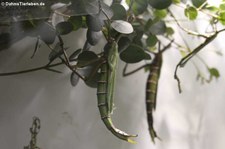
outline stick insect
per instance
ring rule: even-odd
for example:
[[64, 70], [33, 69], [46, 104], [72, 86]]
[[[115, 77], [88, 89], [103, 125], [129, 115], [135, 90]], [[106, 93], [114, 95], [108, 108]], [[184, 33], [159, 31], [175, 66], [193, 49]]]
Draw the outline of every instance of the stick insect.
[[155, 138], [156, 138], [160, 139], [157, 134], [153, 126], [153, 110], [157, 109], [156, 108], [157, 92], [158, 86], [158, 82], [160, 77], [160, 73], [162, 65], [162, 59], [163, 61], [162, 55], [164, 51], [165, 51], [171, 46], [172, 42], [172, 40], [170, 43], [161, 50], [160, 49], [160, 43], [158, 53], [154, 53], [155, 56], [151, 64], [146, 64], [126, 74], [127, 64], [126, 65], [123, 72], [123, 75], [126, 76], [130, 75], [142, 69], [143, 68], [150, 68], [150, 72], [147, 79], [146, 86], [146, 95], [145, 99], [146, 105], [147, 118], [149, 129], [150, 136], [153, 143], [155, 143]]
[[119, 53], [118, 52], [118, 46], [116, 42], [112, 41], [111, 45], [104, 51], [104, 56], [106, 60], [103, 63], [100, 69], [100, 73], [101, 73], [100, 79], [98, 82], [97, 93], [98, 101], [98, 105], [101, 117], [101, 118], [106, 126], [114, 135], [123, 140], [127, 141], [131, 143], [135, 143], [136, 142], [129, 138], [136, 137], [138, 136], [136, 135], [130, 135], [116, 128], [113, 123], [111, 117], [111, 115], [113, 111], [113, 105], [114, 93], [116, 74], [117, 66]]

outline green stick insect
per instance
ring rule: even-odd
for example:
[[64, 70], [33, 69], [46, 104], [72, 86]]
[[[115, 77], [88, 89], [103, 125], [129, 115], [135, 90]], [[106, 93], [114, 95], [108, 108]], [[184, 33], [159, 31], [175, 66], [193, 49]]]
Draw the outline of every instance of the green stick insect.
[[127, 65], [125, 66], [123, 74], [125, 76], [127, 76], [136, 72], [142, 69], [143, 68], [150, 68], [150, 72], [147, 79], [146, 88], [146, 100], [145, 98], [146, 106], [147, 118], [149, 129], [150, 136], [153, 143], [155, 143], [155, 138], [156, 138], [160, 139], [157, 134], [153, 126], [153, 110], [157, 109], [156, 108], [157, 92], [158, 86], [158, 82], [160, 77], [160, 73], [162, 65], [162, 59], [163, 61], [162, 55], [164, 51], [168, 49], [171, 45], [172, 41], [170, 43], [161, 50], [160, 49], [160, 43], [159, 46], [159, 52], [154, 54], [155, 56], [153, 60], [150, 64], [146, 64], [128, 73], [125, 72], [127, 67]]
[[111, 117], [113, 110], [114, 88], [115, 89], [116, 74], [118, 59], [119, 55], [118, 50], [118, 46], [116, 42], [112, 41], [109, 46], [108, 45], [106, 49], [105, 47], [104, 56], [106, 60], [103, 63], [100, 69], [101, 77], [100, 75], [100, 80], [98, 81], [97, 94], [99, 111], [100, 111], [101, 118], [108, 129], [117, 137], [123, 140], [127, 141], [131, 143], [137, 143], [130, 138], [135, 137], [137, 137], [137, 135], [131, 135], [124, 132], [116, 128], [113, 124]]

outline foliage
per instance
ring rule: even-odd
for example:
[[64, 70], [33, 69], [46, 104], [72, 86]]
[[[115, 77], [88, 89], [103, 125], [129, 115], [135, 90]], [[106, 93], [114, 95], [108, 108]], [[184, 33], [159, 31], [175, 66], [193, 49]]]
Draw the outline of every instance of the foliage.
[[[110, 65], [110, 61], [117, 60], [112, 56], [111, 49], [111, 44], [114, 43], [119, 47], [114, 50], [118, 50], [119, 58], [126, 63], [137, 63], [141, 61], [147, 62], [145, 65], [127, 74], [129, 75], [143, 68], [152, 73], [153, 68], [154, 59], [158, 54], [162, 54], [167, 49], [169, 51], [173, 49], [178, 49], [183, 57], [177, 65], [174, 73], [174, 77], [178, 82], [179, 91], [181, 92], [181, 84], [177, 72], [179, 67], [184, 67], [186, 63], [200, 51], [205, 48], [209, 44], [214, 41], [218, 34], [224, 31], [225, 19], [225, 1], [222, 1], [218, 7], [212, 6], [205, 0], [130, 0], [126, 0], [127, 8], [121, 4], [121, 0], [114, 0], [111, 5], [107, 5], [103, 1], [97, 0], [80, 0], [72, 1], [66, 0], [59, 3], [50, 2], [45, 7], [41, 8], [45, 15], [39, 16], [31, 10], [31, 17], [23, 16], [21, 21], [21, 16], [13, 16], [18, 17], [17, 21], [2, 17], [0, 27], [9, 26], [10, 32], [0, 34], [1, 50], [8, 48], [13, 42], [10, 42], [10, 36], [20, 25], [19, 36], [12, 41], [17, 41], [27, 36], [37, 38], [37, 40], [34, 51], [31, 57], [34, 57], [41, 44], [46, 44], [51, 51], [49, 54], [49, 63], [41, 67], [15, 72], [0, 73], [0, 76], [12, 75], [36, 71], [43, 69], [58, 73], [62, 73], [52, 68], [59, 65], [64, 65], [71, 70], [71, 76], [70, 78], [72, 86], [76, 86], [81, 78], [88, 86], [96, 88], [102, 75], [98, 72], [104, 62], [108, 62], [108, 66], [114, 73], [114, 67]], [[181, 8], [186, 20], [191, 22], [196, 20], [202, 15], [209, 23], [209, 29], [205, 33], [201, 33], [185, 28], [182, 24], [173, 8]], [[83, 47], [73, 47], [74, 50], [71, 55], [67, 55], [67, 50], [72, 50], [68, 47], [65, 47], [63, 37], [78, 30], [82, 30], [86, 31], [86, 41]], [[205, 40], [190, 51], [188, 45], [184, 45], [177, 40], [175, 25], [191, 36], [204, 39]], [[218, 79], [220, 75], [219, 70], [214, 67], [210, 67], [202, 60], [206, 67], [210, 76], [206, 79], [196, 64], [197, 75], [197, 79], [203, 82], [211, 82], [213, 78]], [[92, 47], [97, 45], [103, 37], [106, 41], [105, 46], [100, 54], [92, 50]], [[157, 94], [157, 87], [154, 87], [154, 93]], [[60, 62], [55, 62], [56, 59], [60, 59]], [[114, 84], [114, 82], [107, 82], [110, 84]], [[50, 13], [52, 17], [49, 19]], [[152, 55], [154, 57], [151, 62]]]

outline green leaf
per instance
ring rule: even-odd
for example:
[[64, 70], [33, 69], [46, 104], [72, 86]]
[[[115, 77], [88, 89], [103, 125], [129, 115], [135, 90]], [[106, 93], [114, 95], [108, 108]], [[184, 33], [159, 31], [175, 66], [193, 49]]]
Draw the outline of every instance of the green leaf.
[[142, 61], [140, 60], [151, 59], [150, 55], [145, 52], [142, 48], [136, 45], [132, 44], [127, 48], [127, 49], [122, 52], [121, 52], [120, 56], [121, 60], [122, 60], [127, 63], [136, 63]]
[[47, 44], [51, 44], [55, 41], [56, 33], [55, 31], [48, 23], [44, 22], [40, 24], [41, 25], [37, 27], [37, 32], [40, 36], [41, 40], [45, 42]]
[[159, 18], [161, 19], [166, 17], [167, 15], [167, 10], [163, 9], [164, 10], [160, 10], [157, 9], [154, 11], [154, 15]]
[[125, 20], [127, 15], [126, 13], [126, 9], [120, 4], [116, 3], [113, 3], [111, 7], [113, 11], [113, 15], [112, 20]]
[[215, 6], [210, 6], [208, 5], [204, 8], [212, 12], [215, 12], [220, 11], [218, 10], [220, 9]]
[[214, 76], [217, 80], [220, 76], [218, 69], [214, 68], [208, 68], [208, 70], [210, 74], [210, 81]]
[[156, 35], [161, 35], [165, 33], [166, 31], [166, 25], [164, 21], [161, 20], [156, 22], [154, 21], [153, 21], [148, 30], [153, 34]]
[[191, 0], [194, 6], [197, 8], [201, 7], [206, 1], [207, 0]]
[[99, 17], [99, 15], [87, 15], [86, 18], [87, 27], [91, 30], [96, 32], [101, 31], [103, 26], [102, 21]]
[[119, 53], [120, 53], [126, 49], [126, 47], [127, 49], [130, 44], [131, 44], [131, 40], [127, 37], [121, 37], [119, 41], [118, 42], [118, 49]]
[[219, 7], [222, 11], [225, 11], [225, 3], [221, 3]]
[[198, 14], [198, 12], [195, 7], [189, 6], [191, 7], [187, 7], [185, 10], [185, 15], [188, 19], [193, 20], [195, 20], [197, 18]]
[[85, 81], [85, 84], [90, 87], [95, 88], [97, 88], [98, 82], [100, 80], [101, 74], [100, 73], [96, 73], [92, 76], [93, 77]]
[[148, 0], [149, 3], [153, 8], [158, 9], [165, 9], [169, 7], [172, 3], [172, 0]]
[[219, 13], [219, 20], [222, 25], [225, 25], [225, 11], [223, 11]]
[[178, 4], [182, 1], [180, 0], [172, 0], [173, 3]]
[[166, 29], [166, 33], [169, 37], [170, 36], [174, 34], [174, 31], [172, 27], [167, 27]]
[[69, 21], [73, 26], [73, 30], [75, 31], [82, 27], [82, 16], [72, 16], [68, 19], [68, 23]]
[[83, 51], [80, 55], [79, 53], [77, 66], [80, 67], [84, 67], [88, 65], [93, 64], [93, 62], [97, 61], [98, 59], [98, 57], [94, 52], [90, 51]]
[[[132, 10], [135, 15], [137, 15], [141, 14], [146, 11], [148, 4], [148, 0], [133, 0], [132, 6]], [[126, 0], [127, 4], [130, 5], [131, 1], [132, 0]]]
[[68, 22], [64, 21], [66, 22], [61, 22], [56, 25], [56, 30], [59, 35], [65, 35], [73, 31], [73, 25], [69, 22]]
[[83, 49], [79, 49], [75, 50], [70, 56], [69, 59], [70, 61], [74, 59], [75, 57], [76, 59], [76, 57], [82, 50]]
[[150, 47], [151, 47], [155, 46], [158, 41], [157, 37], [154, 35], [150, 34], [146, 40], [146, 45]]
[[133, 32], [133, 28], [131, 24], [129, 22], [121, 20], [116, 20], [112, 22], [111, 25], [113, 29], [114, 29], [118, 32], [124, 34], [129, 34]]
[[[54, 49], [50, 52], [49, 57], [49, 61], [51, 62], [63, 54], [63, 50], [62, 51], [61, 43], [59, 42], [55, 45]], [[67, 48], [63, 49], [66, 50], [69, 48]]]
[[73, 11], [73, 15], [76, 16], [84, 15], [93, 14], [97, 14], [99, 11], [99, 5], [98, 0], [76, 0], [72, 1], [72, 3], [70, 7], [71, 7]]
[[88, 43], [89, 43], [93, 46], [97, 44], [101, 38], [102, 36], [102, 32], [100, 31], [98, 32], [92, 31], [89, 29], [88, 28], [86, 36]]
[[107, 20], [112, 18], [114, 14], [114, 13], [111, 7], [107, 5], [103, 2], [101, 2], [101, 6], [102, 12], [101, 10], [99, 14], [98, 14], [100, 19], [103, 20]]

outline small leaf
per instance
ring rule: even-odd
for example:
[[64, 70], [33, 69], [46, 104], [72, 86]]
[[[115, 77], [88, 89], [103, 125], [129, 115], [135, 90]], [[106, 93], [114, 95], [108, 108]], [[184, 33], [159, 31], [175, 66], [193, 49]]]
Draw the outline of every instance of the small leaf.
[[99, 17], [99, 15], [87, 15], [86, 19], [87, 27], [91, 30], [96, 32], [101, 31], [103, 26], [102, 21]]
[[88, 43], [89, 43], [93, 46], [97, 44], [101, 38], [102, 36], [102, 32], [100, 31], [98, 32], [92, 31], [89, 29], [88, 28], [86, 36]]
[[223, 11], [219, 13], [219, 20], [222, 25], [225, 25], [225, 11]]
[[79, 49], [75, 50], [70, 56], [69, 59], [70, 61], [74, 59], [75, 57], [76, 59], [76, 57], [82, 50], [83, 49]]
[[118, 32], [124, 34], [129, 34], [133, 32], [133, 28], [131, 24], [129, 22], [121, 20], [116, 20], [111, 23], [112, 28], [113, 28]]
[[217, 80], [220, 76], [218, 69], [214, 68], [208, 68], [208, 70], [210, 74], [210, 78], [211, 80], [214, 76]]
[[121, 52], [120, 56], [121, 60], [122, 60], [127, 63], [136, 63], [142, 61], [140, 60], [151, 59], [150, 55], [145, 52], [142, 48], [136, 45], [131, 44], [127, 49], [122, 52]]
[[151, 47], [155, 46], [158, 41], [157, 37], [154, 35], [150, 34], [146, 40], [146, 45], [150, 47]]
[[172, 0], [173, 3], [178, 4], [182, 1], [180, 0]]
[[98, 60], [98, 57], [94, 52], [90, 51], [83, 51], [80, 55], [79, 53], [77, 66], [80, 67], [84, 67], [88, 65], [92, 64]]
[[167, 10], [163, 9], [164, 10], [157, 10], [157, 9], [154, 11], [154, 15], [159, 18], [162, 19], [166, 17], [167, 15]]
[[[49, 57], [49, 61], [51, 62], [64, 53], [63, 52], [63, 51], [60, 45], [60, 42], [58, 42], [55, 46], [53, 50], [50, 52]], [[68, 49], [69, 48], [65, 48], [64, 50]]]
[[[132, 10], [135, 15], [138, 15], [144, 13], [146, 10], [148, 5], [148, 1], [146, 0], [134, 0], [132, 3]], [[126, 1], [128, 4], [129, 6], [131, 4], [131, 0], [126, 0]]]
[[40, 39], [46, 43], [47, 44], [52, 44], [55, 40], [56, 34], [55, 30], [51, 27], [51, 25], [45, 22], [43, 23], [41, 23], [37, 28], [37, 32], [40, 36]]
[[221, 3], [219, 6], [219, 8], [223, 11], [225, 11], [225, 3]]
[[70, 81], [72, 86], [76, 86], [77, 85], [79, 81], [79, 76], [75, 73], [73, 71], [70, 77]]
[[75, 31], [82, 27], [82, 16], [72, 16], [68, 19], [68, 23], [69, 21], [73, 26], [73, 30]]
[[65, 35], [73, 31], [73, 25], [69, 22], [61, 22], [56, 25], [56, 29], [59, 35]]
[[197, 8], [201, 7], [206, 1], [207, 0], [191, 0], [194, 6]]
[[100, 79], [100, 75], [102, 74], [98, 73], [95, 73], [93, 77], [85, 81], [85, 84], [90, 87], [95, 88], [97, 88], [98, 82]]
[[99, 16], [100, 19], [103, 20], [107, 20], [112, 18], [114, 14], [114, 12], [111, 7], [107, 5], [103, 2], [101, 3], [102, 11], [100, 11]]
[[100, 0], [75, 0], [71, 1], [72, 3], [70, 7], [73, 11], [73, 15], [77, 16], [84, 15], [93, 14], [97, 14], [99, 11], [99, 5], [98, 1]]
[[169, 37], [170, 36], [174, 34], [174, 31], [172, 27], [167, 27], [166, 29], [166, 33]]
[[195, 20], [196, 19], [198, 15], [198, 11], [196, 10], [197, 9], [191, 6], [189, 8], [188, 6], [185, 10], [185, 15], [188, 19], [193, 20]]
[[154, 8], [157, 9], [165, 9], [169, 7], [172, 3], [172, 0], [148, 0], [150, 5]]
[[112, 20], [125, 20], [127, 15], [126, 13], [126, 9], [120, 4], [116, 3], [113, 3], [111, 7], [113, 11], [113, 15]]
[[210, 6], [208, 5], [204, 8], [212, 12], [215, 12], [220, 11], [218, 10], [220, 9], [215, 6]]
[[127, 37], [121, 37], [119, 41], [118, 42], [118, 49], [119, 53], [123, 52], [126, 48], [129, 48], [127, 47], [131, 44], [131, 40]]
[[149, 29], [150, 32], [155, 35], [161, 35], [165, 33], [166, 31], [166, 25], [164, 21], [161, 20], [151, 25], [151, 27]]

